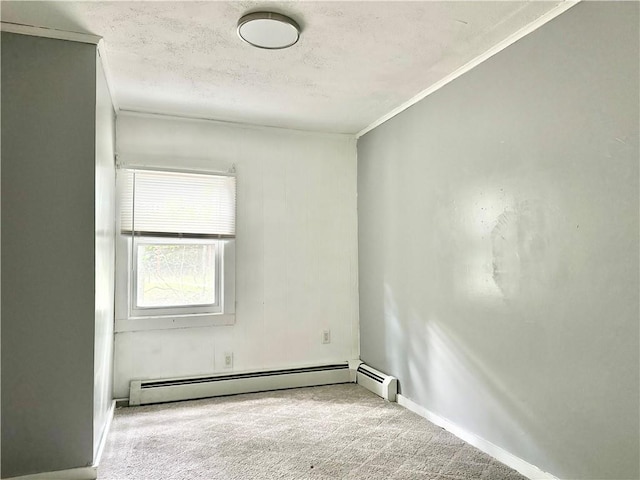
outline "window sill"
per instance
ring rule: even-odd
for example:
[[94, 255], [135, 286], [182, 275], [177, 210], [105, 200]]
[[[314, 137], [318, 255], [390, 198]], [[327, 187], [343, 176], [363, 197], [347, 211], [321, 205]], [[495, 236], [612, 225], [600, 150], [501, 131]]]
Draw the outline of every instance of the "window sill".
[[227, 326], [235, 324], [235, 314], [228, 314], [181, 315], [150, 317], [135, 317], [127, 319], [116, 319], [115, 324], [115, 333], [126, 332], [172, 329], [193, 328], [215, 326]]

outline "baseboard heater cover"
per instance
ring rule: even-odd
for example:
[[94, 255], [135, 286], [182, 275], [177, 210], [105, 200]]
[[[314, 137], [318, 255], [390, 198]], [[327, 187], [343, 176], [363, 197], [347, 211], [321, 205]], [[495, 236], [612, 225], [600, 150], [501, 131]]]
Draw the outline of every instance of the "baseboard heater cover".
[[131, 380], [130, 385], [129, 405], [132, 406], [211, 397], [274, 390], [352, 382], [348, 363], [286, 369], [216, 375], [210, 376], [156, 380]]
[[397, 380], [395, 377], [387, 375], [361, 362], [356, 371], [357, 372], [356, 379], [357, 383], [361, 385], [379, 396], [391, 402], [395, 402], [397, 395]]

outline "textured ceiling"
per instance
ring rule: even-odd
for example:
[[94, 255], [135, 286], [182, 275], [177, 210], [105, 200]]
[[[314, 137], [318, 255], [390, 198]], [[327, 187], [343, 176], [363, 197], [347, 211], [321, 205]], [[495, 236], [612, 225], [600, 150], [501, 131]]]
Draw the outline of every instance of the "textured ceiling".
[[[14, 2], [2, 1], [2, 21], [94, 34], [104, 37], [117, 103], [121, 109], [164, 113], [308, 130], [347, 133], [357, 132], [556, 6], [560, 1], [457, 2], [449, 1], [323, 2], [309, 1], [287, 2], [221, 1], [189, 2]], [[291, 15], [303, 28], [300, 41], [290, 49], [274, 51], [256, 49], [240, 41], [235, 31], [237, 20], [246, 12], [268, 10]]]

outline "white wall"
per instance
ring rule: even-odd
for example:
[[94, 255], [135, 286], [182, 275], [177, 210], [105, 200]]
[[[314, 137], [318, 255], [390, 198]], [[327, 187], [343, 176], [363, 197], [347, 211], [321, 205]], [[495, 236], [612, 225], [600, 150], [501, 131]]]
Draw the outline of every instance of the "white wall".
[[111, 410], [113, 378], [114, 292], [115, 234], [115, 115], [99, 52], [96, 56], [96, 129], [95, 150], [96, 158], [95, 181], [95, 339], [94, 348], [94, 414], [93, 443], [95, 460]]
[[456, 425], [563, 479], [639, 479], [639, 420], [639, 149], [638, 2], [583, 2], [358, 140], [358, 176], [361, 343], [362, 360], [399, 378], [402, 394], [421, 406]]
[[[236, 165], [238, 184], [236, 274], [236, 321], [234, 325], [115, 333], [114, 396], [128, 397], [129, 380], [227, 372], [223, 367], [224, 352], [234, 352], [234, 371], [308, 365], [348, 360], [359, 356], [357, 282], [356, 157], [355, 140], [351, 136], [319, 134], [205, 121], [121, 113], [117, 120], [117, 149], [119, 160], [128, 163], [219, 171]], [[331, 329], [331, 344], [321, 344], [321, 334], [324, 329]]]

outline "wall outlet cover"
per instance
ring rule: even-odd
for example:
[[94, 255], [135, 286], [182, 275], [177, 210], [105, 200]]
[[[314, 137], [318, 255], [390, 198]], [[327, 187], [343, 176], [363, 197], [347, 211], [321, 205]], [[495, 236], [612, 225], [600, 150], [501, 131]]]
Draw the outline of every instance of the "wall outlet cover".
[[225, 352], [224, 357], [224, 368], [232, 368], [233, 366], [233, 353], [231, 352]]

